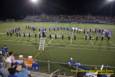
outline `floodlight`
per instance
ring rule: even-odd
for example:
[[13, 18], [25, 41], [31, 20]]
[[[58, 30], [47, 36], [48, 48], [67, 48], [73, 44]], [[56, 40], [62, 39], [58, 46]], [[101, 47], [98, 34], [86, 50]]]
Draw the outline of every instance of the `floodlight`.
[[115, 0], [107, 0], [107, 2], [114, 2]]
[[30, 0], [30, 2], [34, 4], [38, 4], [40, 0]]

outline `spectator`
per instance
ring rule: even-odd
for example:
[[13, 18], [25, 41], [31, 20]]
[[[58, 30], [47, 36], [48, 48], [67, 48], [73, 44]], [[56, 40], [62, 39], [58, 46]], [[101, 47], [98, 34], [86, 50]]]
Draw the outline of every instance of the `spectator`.
[[8, 47], [5, 45], [4, 44], [3, 51], [5, 56], [9, 55], [8, 54]]
[[7, 52], [8, 52], [8, 48], [5, 44], [4, 46], [4, 50]]
[[26, 68], [25, 69], [23, 65], [19, 64], [18, 66], [17, 64], [16, 71], [17, 71], [15, 75], [18, 77], [31, 77], [30, 70], [29, 72]]
[[39, 65], [35, 60], [32, 65], [32, 69], [35, 71], [38, 71], [39, 69]]
[[10, 67], [13, 63], [14, 65], [16, 61], [15, 62], [15, 58], [13, 52], [10, 52], [8, 57], [7, 57], [6, 61], [9, 65]]
[[0, 51], [0, 69], [3, 65], [4, 59], [2, 53], [2, 51]]
[[8, 77], [18, 77], [14, 74], [16, 73], [16, 69], [14, 68], [10, 68], [8, 69], [9, 73]]
[[5, 56], [5, 51], [3, 47], [1, 47], [2, 55]]
[[1, 67], [0, 70], [0, 76], [4, 77], [8, 77], [8, 72], [5, 67]]
[[8, 76], [8, 72], [6, 70], [3, 65], [4, 61], [3, 55], [2, 54], [2, 50], [0, 53], [0, 76], [5, 77], [6, 77]]
[[75, 64], [75, 60], [74, 62], [73, 58], [70, 58], [68, 62], [69, 67], [70, 66], [73, 66]]

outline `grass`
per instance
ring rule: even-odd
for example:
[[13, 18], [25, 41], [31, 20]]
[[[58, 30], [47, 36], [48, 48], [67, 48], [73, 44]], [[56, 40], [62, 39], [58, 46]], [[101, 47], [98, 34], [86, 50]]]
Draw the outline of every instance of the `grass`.
[[[0, 47], [1, 47], [5, 44], [8, 46], [9, 50], [15, 52], [16, 55], [22, 54], [25, 56], [31, 55], [35, 57], [36, 59], [41, 60], [48, 60], [52, 61], [65, 62], [71, 57], [73, 57], [76, 61], [80, 61], [83, 64], [95, 65], [99, 65], [103, 64], [106, 65], [115, 66], [115, 30], [115, 25], [103, 24], [86, 24], [68, 23], [53, 23], [31, 22], [1, 22], [0, 25]], [[37, 31], [33, 33], [32, 31], [28, 30], [25, 29], [26, 25], [33, 25], [37, 27], [38, 28], [42, 26], [46, 27], [47, 28], [51, 26], [59, 26], [72, 27], [89, 28], [99, 28], [108, 29], [112, 31], [112, 38], [110, 41], [104, 40], [105, 41], [97, 40], [99, 41], [91, 40], [92, 41], [87, 40], [87, 41], [83, 39], [83, 33], [75, 34], [76, 36], [77, 34], [77, 40], [73, 40], [72, 44], [67, 38], [68, 34], [71, 32], [65, 31], [53, 31], [47, 32], [48, 36], [50, 34], [57, 34], [55, 33], [61, 34], [63, 33], [66, 37], [64, 40], [59, 39], [55, 40], [56, 39], [51, 40], [48, 38], [47, 37], [45, 51], [43, 52], [38, 51], [39, 38], [34, 38], [34, 35], [31, 37], [30, 38], [26, 37], [25, 38], [23, 37], [18, 38], [15, 36], [11, 37], [7, 37], [4, 33], [10, 29], [17, 27], [21, 27], [21, 32], [30, 32], [34, 34], [34, 33], [38, 33], [38, 31]], [[62, 67], [59, 65], [55, 65], [60, 67]], [[46, 66], [42, 68], [45, 68], [46, 70]]]

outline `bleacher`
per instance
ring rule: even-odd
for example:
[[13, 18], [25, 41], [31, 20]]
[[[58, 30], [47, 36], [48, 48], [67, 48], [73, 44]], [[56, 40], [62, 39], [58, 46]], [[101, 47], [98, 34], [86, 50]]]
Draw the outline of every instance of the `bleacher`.
[[101, 24], [106, 23], [114, 23], [115, 21], [115, 17], [100, 16], [93, 16], [89, 15], [87, 16], [73, 15], [72, 16], [62, 15], [57, 16], [51, 15], [41, 15], [37, 16], [28, 16], [25, 18], [24, 19], [24, 20], [29, 21], [42, 22], [71, 22], [84, 23], [103, 23]]

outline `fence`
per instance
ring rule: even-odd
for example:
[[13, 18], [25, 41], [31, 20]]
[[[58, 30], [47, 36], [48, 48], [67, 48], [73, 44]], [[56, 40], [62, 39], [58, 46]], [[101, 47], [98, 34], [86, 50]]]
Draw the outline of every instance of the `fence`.
[[[70, 67], [67, 63], [61, 62], [54, 62], [47, 60], [49, 61], [39, 60], [38, 62], [40, 66], [39, 70], [40, 72], [44, 72], [50, 74], [65, 75], [66, 76], [72, 76], [77, 74], [77, 71], [78, 73], [80, 69], [78, 67], [76, 68]], [[89, 68], [94, 69], [95, 66], [97, 69], [97, 70], [101, 70], [99, 69], [103, 66], [101, 65], [93, 65], [81, 64], [81, 66]], [[106, 69], [113, 70], [114, 74], [115, 72], [115, 67], [109, 66], [105, 66], [102, 68]], [[53, 76], [54, 75], [52, 75], [52, 76]]]

